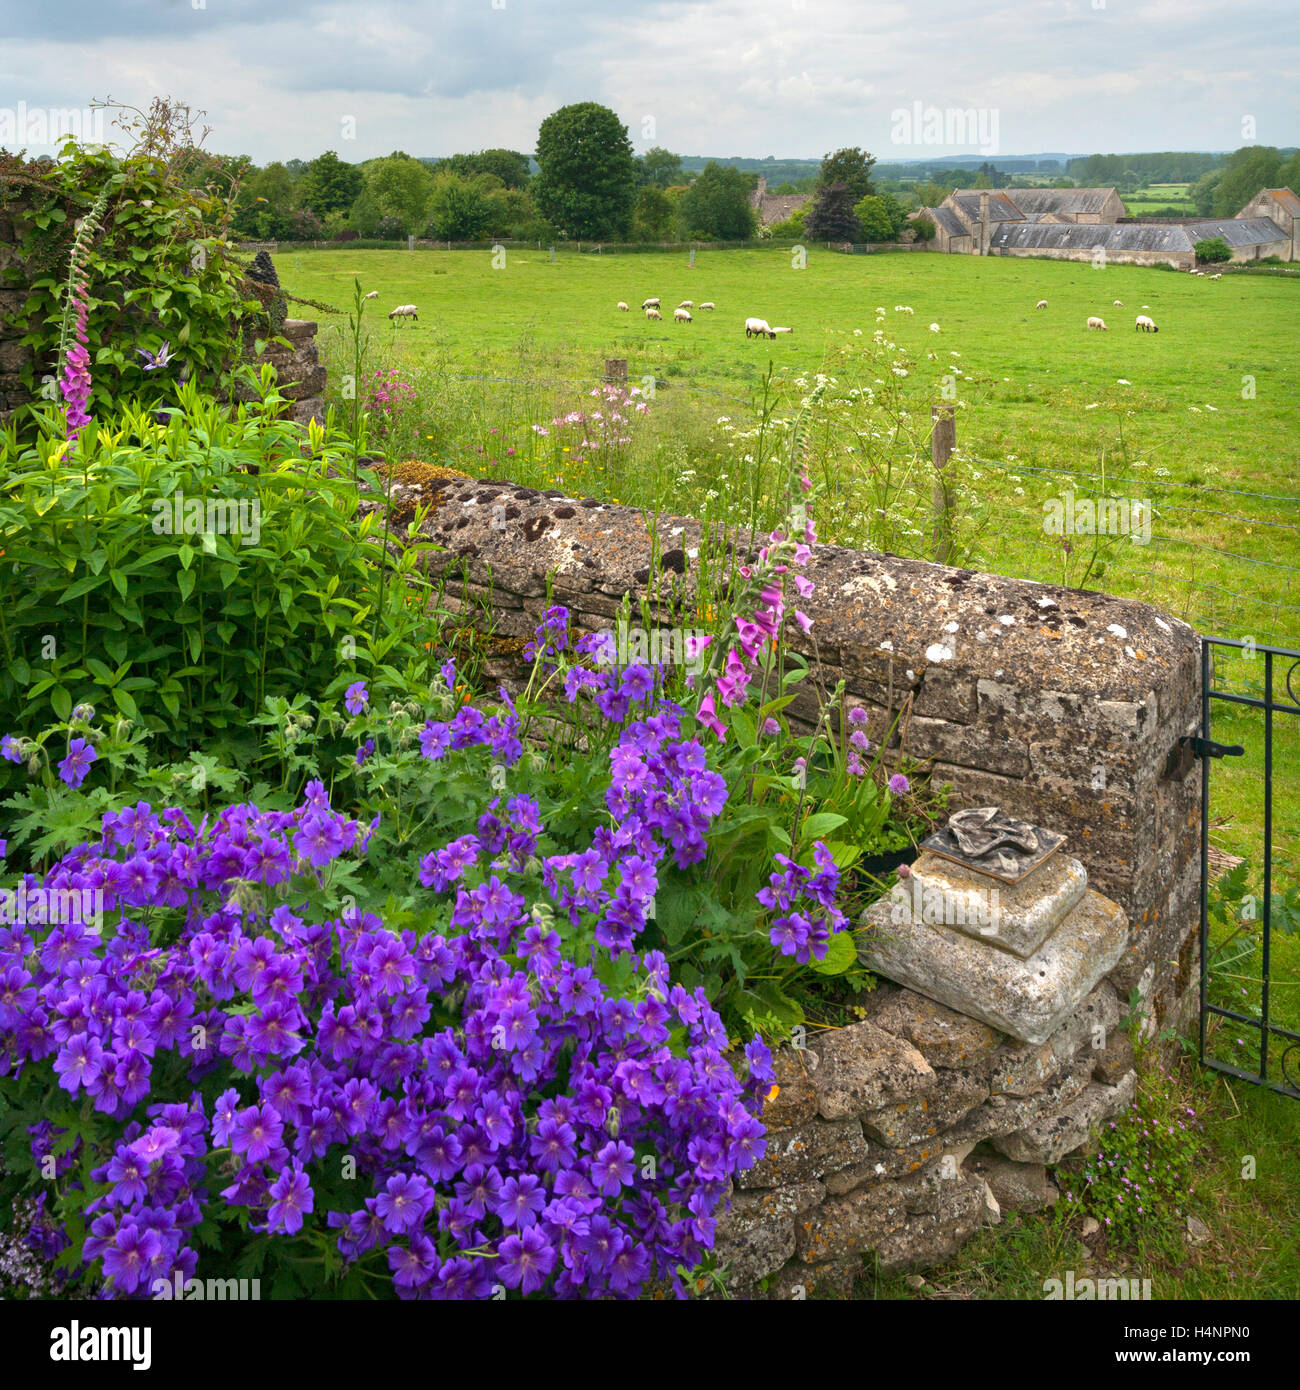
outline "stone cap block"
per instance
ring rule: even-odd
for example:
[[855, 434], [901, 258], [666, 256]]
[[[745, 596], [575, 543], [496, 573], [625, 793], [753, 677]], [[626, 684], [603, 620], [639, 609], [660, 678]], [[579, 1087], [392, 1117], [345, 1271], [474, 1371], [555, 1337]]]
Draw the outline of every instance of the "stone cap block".
[[1023, 959], [947, 926], [912, 921], [894, 922], [888, 898], [870, 906], [862, 917], [858, 952], [864, 966], [1025, 1042], [1044, 1043], [1091, 990], [1118, 963], [1128, 942], [1127, 918], [1116, 904], [1091, 890], [1035, 954]]

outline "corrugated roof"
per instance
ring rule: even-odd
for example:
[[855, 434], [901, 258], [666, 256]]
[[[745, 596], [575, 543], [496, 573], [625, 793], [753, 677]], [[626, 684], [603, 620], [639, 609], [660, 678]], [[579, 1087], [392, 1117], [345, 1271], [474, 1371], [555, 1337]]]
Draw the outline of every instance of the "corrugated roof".
[[1290, 241], [1288, 235], [1270, 219], [1262, 218], [1238, 218], [1218, 220], [1201, 220], [1184, 224], [1193, 242], [1218, 237], [1222, 238], [1230, 247], [1237, 247]]
[[1097, 188], [1057, 189], [1043, 188], [1007, 188], [1002, 191], [1026, 214], [1032, 213], [1062, 212], [1076, 214], [1101, 212], [1110, 195], [1116, 191], [1113, 187]]
[[1062, 250], [1091, 252], [1100, 249], [1110, 252], [1141, 251], [1165, 253], [1192, 251], [1192, 241], [1184, 227], [1152, 224], [1058, 224], [1026, 223], [1000, 225], [993, 232], [990, 243], [992, 248]]

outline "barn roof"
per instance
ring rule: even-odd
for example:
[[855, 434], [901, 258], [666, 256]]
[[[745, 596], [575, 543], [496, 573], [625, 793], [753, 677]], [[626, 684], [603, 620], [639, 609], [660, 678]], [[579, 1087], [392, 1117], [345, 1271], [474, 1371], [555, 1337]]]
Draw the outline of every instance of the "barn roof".
[[1231, 248], [1289, 241], [1289, 236], [1268, 217], [1254, 217], [1216, 220], [1202, 220], [1184, 224], [1193, 242], [1217, 237], [1222, 238]]
[[925, 209], [926, 213], [948, 234], [952, 236], [970, 236], [970, 230], [951, 209], [943, 207]]
[[990, 243], [992, 248], [1059, 250], [1091, 252], [1100, 249], [1110, 252], [1144, 251], [1162, 253], [1192, 251], [1192, 240], [1183, 226], [1164, 224], [1060, 224], [1023, 222], [1018, 224], [1005, 224], [994, 229]]
[[1010, 200], [1026, 214], [1055, 212], [1059, 213], [1090, 214], [1102, 212], [1108, 199], [1116, 190], [1112, 187], [1064, 189], [1027, 187], [1023, 188], [1007, 188], [1002, 190]]
[[[989, 191], [990, 222], [1017, 221], [1022, 220], [1023, 212], [1007, 195], [1005, 191]], [[971, 221], [980, 221], [980, 211], [982, 190], [955, 190], [947, 201], [951, 201], [958, 209], [963, 217]]]
[[787, 220], [796, 211], [811, 201], [812, 195], [808, 194], [781, 195], [761, 194], [755, 191], [750, 194], [750, 205], [757, 213], [762, 225], [768, 225]]
[[1300, 216], [1300, 197], [1288, 187], [1274, 189], [1266, 189], [1262, 191], [1273, 198], [1288, 212], [1295, 216]]

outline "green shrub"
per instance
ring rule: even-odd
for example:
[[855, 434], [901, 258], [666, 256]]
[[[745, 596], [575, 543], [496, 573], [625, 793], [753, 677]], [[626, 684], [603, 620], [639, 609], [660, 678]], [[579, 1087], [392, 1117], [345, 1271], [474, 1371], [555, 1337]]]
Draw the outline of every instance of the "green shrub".
[[180, 408], [164, 426], [147, 407], [126, 408], [110, 429], [87, 430], [75, 447], [47, 437], [23, 448], [12, 430], [0, 440], [0, 543], [6, 559], [0, 574], [0, 721], [65, 718], [79, 702], [116, 709], [175, 747], [192, 746], [219, 732], [233, 738], [271, 695], [331, 690], [344, 673], [416, 678], [427, 662], [424, 603], [413, 568], [424, 543], [409, 547], [390, 569], [380, 565], [373, 520], [357, 521], [358, 502], [374, 483], [368, 473], [355, 482], [355, 447], [334, 425], [303, 430], [274, 416], [284, 402], [270, 388], [270, 367], [263, 370], [265, 399], [235, 412], [203, 398], [192, 382], [179, 389]]
[[1194, 251], [1198, 261], [1208, 263], [1222, 263], [1230, 260], [1232, 254], [1231, 249], [1223, 238], [1217, 237], [1197, 241], [1194, 245]]

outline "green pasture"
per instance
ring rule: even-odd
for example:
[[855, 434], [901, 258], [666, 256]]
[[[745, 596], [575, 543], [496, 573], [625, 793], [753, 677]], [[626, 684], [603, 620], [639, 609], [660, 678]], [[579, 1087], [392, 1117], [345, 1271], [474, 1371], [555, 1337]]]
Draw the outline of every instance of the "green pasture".
[[[788, 398], [799, 395], [798, 373], [842, 372], [845, 348], [869, 342], [883, 308], [883, 330], [914, 362], [906, 385], [914, 421], [922, 425], [946, 386], [957, 391], [959, 453], [969, 469], [978, 523], [960, 560], [970, 566], [1148, 600], [1208, 633], [1300, 647], [1300, 449], [1295, 332], [1300, 287], [1284, 278], [1226, 275], [1220, 282], [1157, 268], [916, 253], [848, 256], [811, 246], [804, 269], [794, 268], [789, 248], [698, 252], [692, 269], [686, 253], [585, 254], [506, 248], [503, 265], [490, 251], [281, 251], [276, 258], [288, 292], [344, 307], [356, 279], [379, 296], [366, 307], [371, 367], [395, 368], [417, 387], [419, 419], [404, 450], [464, 469], [644, 506], [710, 515], [751, 484], [721, 446], [717, 419], [750, 419], [765, 372], [785, 368]], [[598, 464], [539, 449], [532, 425], [581, 406], [608, 358], [627, 358], [630, 384], [653, 379], [657, 396], [635, 450]], [[1219, 706], [1220, 737], [1247, 745], [1247, 757], [1216, 781], [1215, 841], [1259, 867], [1261, 716]], [[1043, 529], [1044, 501], [1070, 492], [1149, 500], [1155, 506], [1151, 540], [1076, 537], [1069, 549]], [[1276, 884], [1300, 882], [1300, 719], [1278, 717], [1274, 739]], [[864, 482], [836, 466], [837, 506], [821, 529], [825, 540], [864, 544], [854, 525], [854, 493]], [[1230, 688], [1258, 694], [1263, 663], [1224, 658], [1219, 681]], [[344, 368], [346, 321], [326, 317], [322, 336], [334, 383]], [[743, 324], [751, 314], [795, 330], [774, 340], [745, 338]], [[688, 324], [673, 324], [670, 310], [683, 299], [717, 303]], [[662, 299], [664, 322], [647, 322], [638, 306], [649, 295]], [[417, 304], [420, 322], [387, 322], [388, 308]], [[1134, 317], [1149, 312], [1160, 333], [1135, 332]], [[1086, 329], [1093, 314], [1106, 319], [1108, 332]]]

